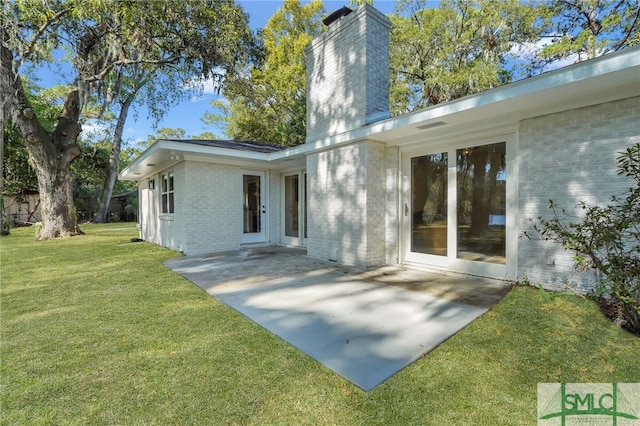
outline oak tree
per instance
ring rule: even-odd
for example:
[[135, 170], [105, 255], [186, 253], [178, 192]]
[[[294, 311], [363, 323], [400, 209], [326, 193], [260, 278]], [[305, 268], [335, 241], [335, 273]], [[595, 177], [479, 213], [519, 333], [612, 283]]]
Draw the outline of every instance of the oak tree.
[[[183, 75], [207, 76], [220, 67], [231, 73], [251, 42], [246, 13], [232, 1], [196, 0], [150, 0], [145, 2], [62, 0], [17, 0], [3, 3], [0, 17], [3, 23], [0, 50], [0, 93], [2, 101], [3, 128], [8, 118], [18, 127], [25, 140], [31, 162], [36, 170], [42, 205], [43, 225], [39, 240], [81, 233], [73, 209], [70, 173], [70, 165], [80, 154], [77, 139], [81, 131], [81, 116], [88, 99], [117, 69], [138, 66], [158, 66], [165, 70], [180, 69]], [[55, 128], [51, 130], [44, 127], [26, 95], [22, 82], [24, 67], [65, 61], [70, 69], [68, 88]], [[120, 93], [116, 84], [112, 93]]]

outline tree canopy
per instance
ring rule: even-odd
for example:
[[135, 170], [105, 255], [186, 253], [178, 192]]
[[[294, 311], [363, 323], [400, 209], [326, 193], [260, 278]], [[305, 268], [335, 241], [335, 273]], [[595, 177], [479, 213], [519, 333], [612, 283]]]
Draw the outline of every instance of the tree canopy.
[[391, 113], [395, 115], [458, 98], [504, 84], [511, 81], [511, 75], [505, 65], [506, 58], [513, 46], [519, 43], [535, 40], [539, 32], [536, 8], [516, 0], [495, 1], [491, 0], [470, 1], [464, 0], [443, 0], [438, 8], [426, 8], [426, 2], [419, 0], [406, 0], [398, 4], [395, 15], [390, 17], [392, 21], [390, 58], [391, 74]]
[[[2, 30], [0, 87], [2, 96], [3, 128], [7, 117], [15, 124], [24, 138], [31, 162], [36, 170], [43, 211], [43, 227], [39, 238], [43, 239], [80, 233], [73, 210], [70, 180], [70, 164], [81, 154], [76, 140], [81, 131], [81, 115], [91, 95], [117, 96], [124, 80], [118, 76], [118, 71], [143, 66], [157, 66], [164, 71], [180, 70], [180, 76], [205, 77], [220, 69], [232, 74], [250, 50], [253, 40], [244, 11], [232, 1], [208, 0], [153, 0], [142, 2], [62, 0], [18, 0], [4, 4], [1, 10], [3, 26]], [[25, 65], [38, 66], [45, 62], [64, 61], [70, 67], [68, 87], [54, 130], [45, 128], [25, 93], [22, 80]]]
[[543, 47], [539, 54], [539, 60], [544, 64], [569, 57], [574, 57], [578, 61], [590, 59], [640, 43], [640, 35], [638, 30], [640, 23], [640, 3], [636, 0], [547, 0], [544, 5], [550, 18], [549, 25], [543, 36]]
[[223, 91], [226, 101], [214, 101], [213, 106], [222, 110], [222, 114], [206, 114], [203, 120], [209, 124], [222, 124], [228, 136], [240, 140], [247, 139], [278, 144], [286, 146], [293, 146], [304, 142], [306, 124], [306, 80], [304, 47], [323, 31], [322, 16], [325, 11], [321, 1], [314, 0], [302, 7], [299, 0], [285, 0], [282, 6], [269, 20], [261, 33], [264, 41], [263, 56], [242, 73], [226, 77]]

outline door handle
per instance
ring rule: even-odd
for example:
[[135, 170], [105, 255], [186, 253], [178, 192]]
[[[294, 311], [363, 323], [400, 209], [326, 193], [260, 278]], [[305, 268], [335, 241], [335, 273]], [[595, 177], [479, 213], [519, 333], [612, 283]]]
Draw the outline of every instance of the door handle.
[[262, 207], [262, 212], [263, 214], [266, 213], [266, 209], [264, 205]]
[[406, 216], [410, 215], [409, 214], [409, 209], [407, 203], [405, 203], [404, 208], [405, 217]]

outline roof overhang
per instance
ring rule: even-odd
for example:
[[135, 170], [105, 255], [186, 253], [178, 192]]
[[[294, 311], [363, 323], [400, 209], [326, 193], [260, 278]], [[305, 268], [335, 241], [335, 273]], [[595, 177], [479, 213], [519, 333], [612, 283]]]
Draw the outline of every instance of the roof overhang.
[[205, 161], [284, 170], [304, 166], [306, 154], [361, 140], [373, 140], [383, 142], [391, 146], [410, 146], [452, 136], [470, 134], [489, 129], [515, 125], [522, 120], [563, 111], [640, 95], [640, 47], [634, 47], [483, 92], [407, 114], [377, 122], [345, 133], [335, 135], [277, 152], [263, 153], [187, 144], [173, 141], [159, 140], [151, 146], [121, 173], [121, 178], [127, 180], [139, 180], [184, 160]]
[[466, 134], [472, 135], [484, 130], [515, 125], [521, 120], [631, 97], [640, 96], [640, 47], [635, 47], [563, 68], [493, 89], [411, 113], [381, 121], [351, 132], [346, 138], [339, 135], [315, 143], [315, 148], [333, 145], [343, 139], [369, 139], [383, 142], [391, 146], [408, 146], [443, 138]]
[[162, 170], [170, 168], [183, 161], [194, 161], [235, 165], [247, 167], [276, 168], [283, 168], [285, 164], [289, 163], [293, 166], [297, 163], [304, 163], [304, 157], [298, 156], [284, 156], [279, 159], [271, 159], [272, 153], [258, 152], [193, 144], [171, 140], [159, 139], [148, 148], [120, 173], [120, 179], [137, 181], [148, 177]]

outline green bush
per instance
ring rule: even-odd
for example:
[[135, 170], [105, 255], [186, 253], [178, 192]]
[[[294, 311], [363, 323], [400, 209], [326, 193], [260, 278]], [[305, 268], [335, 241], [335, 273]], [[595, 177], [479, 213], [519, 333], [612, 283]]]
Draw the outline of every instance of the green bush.
[[120, 218], [118, 214], [118, 213], [113, 212], [111, 213], [110, 213], [108, 221], [110, 223], [120, 222]]
[[553, 210], [553, 219], [538, 218], [538, 222], [534, 224], [534, 228], [543, 239], [562, 243], [565, 248], [575, 252], [575, 261], [577, 266], [584, 269], [594, 269], [600, 278], [597, 295], [604, 298], [612, 298], [614, 302], [622, 306], [623, 320], [631, 330], [640, 336], [640, 143], [625, 150], [618, 158], [618, 174], [631, 178], [631, 186], [621, 196], [613, 196], [610, 204], [606, 206], [590, 205], [584, 202], [579, 205], [585, 213], [578, 221], [570, 221], [570, 216], [551, 199], [548, 206]]

